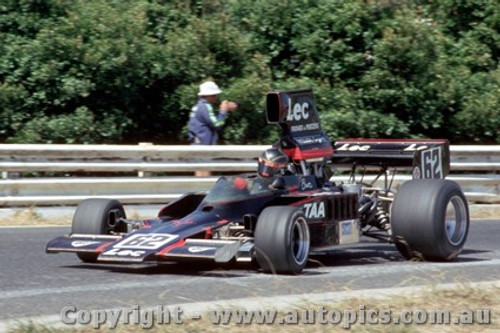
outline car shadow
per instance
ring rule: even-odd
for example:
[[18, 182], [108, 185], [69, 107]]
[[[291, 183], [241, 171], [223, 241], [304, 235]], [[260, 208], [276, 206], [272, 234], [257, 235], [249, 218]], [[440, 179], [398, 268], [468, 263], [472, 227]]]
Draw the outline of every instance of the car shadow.
[[389, 262], [400, 262], [405, 260], [401, 254], [396, 249], [393, 245], [383, 244], [372, 244], [368, 245], [364, 244], [362, 246], [358, 246], [351, 248], [338, 249], [332, 250], [322, 254], [317, 254], [310, 256], [308, 267], [318, 267], [325, 266], [329, 267], [344, 266], [353, 266], [366, 265], [381, 264]]
[[233, 278], [248, 276], [248, 274], [240, 271], [246, 265], [228, 264], [221, 264], [205, 262], [193, 262], [189, 263], [160, 263], [126, 264], [128, 263], [118, 264], [96, 263], [94, 264], [84, 263], [73, 265], [67, 265], [62, 267], [75, 269], [90, 270], [101, 270], [116, 273], [130, 274], [147, 275], [184, 275], [204, 277]]
[[467, 248], [462, 250], [461, 255], [477, 254], [490, 253], [493, 251], [487, 250], [481, 250], [467, 249]]
[[[237, 278], [262, 273], [255, 264], [228, 263], [222, 264], [210, 262], [181, 262], [177, 263], [149, 263], [133, 264], [127, 263], [119, 264], [99, 263], [93, 264], [83, 263], [61, 266], [67, 268], [89, 270], [101, 270], [116, 273], [146, 275], [180, 275], [223, 278]], [[399, 252], [394, 245], [385, 243], [369, 243], [365, 242], [341, 249], [336, 249], [323, 253], [310, 255], [306, 269], [300, 274], [307, 276], [329, 274], [316, 269], [323, 267], [339, 267], [373, 265], [381, 265], [389, 263], [408, 262]], [[476, 262], [489, 260], [489, 259], [477, 257], [490, 252], [486, 250], [464, 249], [459, 257], [455, 262]]]
[[[314, 255], [310, 256], [308, 267], [316, 267], [325, 266], [329, 267], [344, 266], [355, 266], [381, 264], [392, 262], [409, 262], [399, 252], [394, 245], [385, 243], [361, 243], [355, 245], [351, 248], [340, 249], [336, 249], [323, 254]], [[450, 263], [465, 262], [475, 262], [488, 261], [489, 259], [482, 256], [486, 253], [490, 253], [492, 251], [469, 249], [465, 248], [461, 253], [457, 259]], [[429, 261], [411, 260], [415, 262], [427, 262]]]

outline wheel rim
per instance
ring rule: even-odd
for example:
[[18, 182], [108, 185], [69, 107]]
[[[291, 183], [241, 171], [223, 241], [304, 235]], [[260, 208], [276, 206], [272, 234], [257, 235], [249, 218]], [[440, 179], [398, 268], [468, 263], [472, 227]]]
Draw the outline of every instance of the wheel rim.
[[291, 251], [294, 260], [297, 264], [301, 265], [305, 263], [308, 257], [309, 247], [310, 241], [309, 236], [309, 232], [306, 220], [302, 217], [298, 217], [293, 223], [291, 233]]
[[464, 239], [466, 235], [467, 223], [467, 214], [465, 204], [461, 197], [457, 196], [453, 196], [448, 203], [446, 210], [445, 223], [445, 228], [446, 236], [449, 242], [453, 245], [457, 245], [461, 244]]

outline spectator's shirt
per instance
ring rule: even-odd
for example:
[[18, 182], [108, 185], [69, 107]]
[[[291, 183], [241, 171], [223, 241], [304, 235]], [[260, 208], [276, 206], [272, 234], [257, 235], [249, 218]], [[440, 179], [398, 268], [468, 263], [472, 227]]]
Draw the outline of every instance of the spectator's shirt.
[[221, 129], [225, 122], [227, 111], [221, 110], [216, 114], [212, 105], [208, 103], [205, 99], [201, 98], [196, 105], [192, 108], [188, 125], [189, 131], [189, 138], [191, 143], [207, 145], [213, 145], [217, 144], [218, 136], [218, 130]]

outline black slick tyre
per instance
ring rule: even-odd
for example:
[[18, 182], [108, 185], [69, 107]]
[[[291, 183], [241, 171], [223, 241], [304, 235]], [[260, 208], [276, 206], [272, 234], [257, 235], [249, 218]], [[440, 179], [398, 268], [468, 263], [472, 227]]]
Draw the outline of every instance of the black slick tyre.
[[255, 256], [258, 263], [264, 272], [278, 274], [297, 274], [301, 272], [305, 266], [309, 257], [310, 239], [309, 228], [303, 211], [300, 208], [285, 206], [266, 207], [261, 213], [256, 224], [255, 235]]
[[433, 261], [450, 261], [456, 259], [462, 250], [467, 238], [470, 221], [467, 201], [458, 184], [450, 180], [438, 179], [422, 179], [409, 181], [403, 184], [398, 192], [392, 205], [391, 218], [392, 233], [393, 239], [398, 249], [406, 259], [418, 258]]
[[[121, 218], [126, 218], [126, 217], [123, 207], [119, 201], [111, 199], [88, 199], [81, 202], [78, 206], [73, 217], [71, 234], [89, 234], [93, 235], [108, 234], [116, 221]], [[83, 262], [96, 262], [97, 260], [98, 254], [90, 253], [77, 253], [77, 255]]]

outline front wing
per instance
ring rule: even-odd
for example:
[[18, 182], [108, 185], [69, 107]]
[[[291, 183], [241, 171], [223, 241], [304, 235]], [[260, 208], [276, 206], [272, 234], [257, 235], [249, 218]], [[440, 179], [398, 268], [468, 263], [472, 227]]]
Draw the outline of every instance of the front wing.
[[[174, 235], [166, 234], [139, 234], [127, 237], [108, 235], [96, 235], [74, 234], [69, 236], [61, 236], [49, 242], [46, 247], [46, 253], [70, 252], [75, 253], [97, 253], [97, 262], [137, 262], [160, 261], [184, 261], [209, 260], [221, 263], [229, 262], [234, 259], [239, 262], [250, 262], [253, 244], [245, 239], [229, 240], [207, 239], [195, 239], [189, 238], [176, 240]], [[171, 241], [159, 246], [164, 238]], [[139, 243], [138, 238], [142, 238]]]

